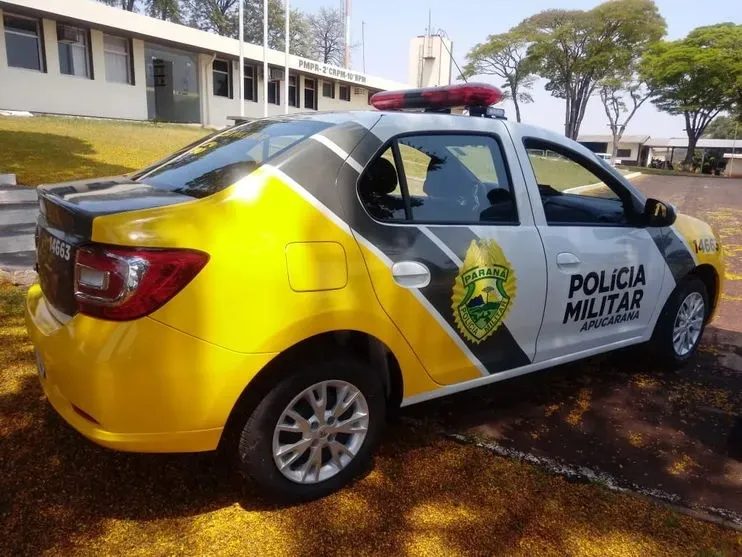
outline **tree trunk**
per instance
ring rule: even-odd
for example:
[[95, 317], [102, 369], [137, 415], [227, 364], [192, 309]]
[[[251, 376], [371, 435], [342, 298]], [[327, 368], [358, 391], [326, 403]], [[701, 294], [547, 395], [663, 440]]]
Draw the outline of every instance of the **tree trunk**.
[[521, 117], [519, 105], [516, 95], [513, 95], [513, 101], [516, 114], [516, 120], [519, 124], [521, 121]]
[[611, 166], [616, 166], [615, 161], [618, 148], [618, 143], [619, 139], [614, 135], [613, 137], [613, 141], [610, 156], [611, 154], [611, 158], [610, 160]]
[[683, 164], [687, 169], [691, 169], [693, 165], [693, 161], [695, 153], [695, 149], [697, 142], [697, 138], [695, 132], [689, 129], [687, 132], [688, 136], [688, 146], [685, 158]]

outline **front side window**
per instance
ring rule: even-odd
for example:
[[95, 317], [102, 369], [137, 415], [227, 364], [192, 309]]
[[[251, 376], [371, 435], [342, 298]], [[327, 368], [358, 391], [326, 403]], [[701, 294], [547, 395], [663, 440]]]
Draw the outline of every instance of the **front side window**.
[[216, 96], [227, 97], [231, 98], [232, 69], [230, 61], [220, 60], [214, 60], [212, 65], [213, 75], [213, 94]]
[[83, 77], [92, 78], [90, 59], [89, 39], [87, 30], [80, 28], [62, 24], [57, 24], [57, 32], [58, 50], [60, 65], [60, 72], [63, 74]]
[[304, 108], [315, 110], [317, 109], [316, 88], [316, 80], [312, 79], [304, 79]]
[[33, 70], [44, 71], [41, 43], [41, 26], [39, 20], [5, 13], [3, 17], [6, 50], [8, 66]]
[[204, 197], [220, 191], [246, 176], [278, 154], [298, 144], [310, 136], [328, 127], [328, 123], [309, 120], [281, 120], [261, 119], [219, 132], [134, 175], [133, 179], [162, 190], [172, 191], [196, 197]]
[[244, 65], [244, 80], [243, 84], [244, 88], [244, 99], [257, 102], [257, 89], [256, 68], [254, 65]]
[[104, 45], [105, 63], [106, 79], [108, 82], [133, 84], [133, 80], [131, 60], [131, 44], [129, 40], [124, 38], [108, 35], [104, 35]]
[[620, 196], [626, 197], [626, 192], [600, 168], [599, 163], [595, 162], [593, 166], [585, 159], [563, 147], [538, 140], [526, 138], [524, 142], [538, 187], [547, 223], [551, 225], [628, 225], [631, 214], [625, 210], [625, 203]]
[[359, 182], [359, 194], [368, 212], [378, 220], [398, 220], [425, 223], [485, 223], [518, 224], [517, 210], [512, 188], [500, 145], [494, 137], [484, 135], [434, 134], [398, 138], [381, 156], [371, 163]]
[[345, 101], [350, 101], [351, 94], [350, 93], [350, 86], [344, 85], [340, 85], [339, 88], [339, 99]]
[[322, 93], [323, 97], [330, 98], [335, 98], [335, 83], [328, 81], [323, 81], [322, 88]]

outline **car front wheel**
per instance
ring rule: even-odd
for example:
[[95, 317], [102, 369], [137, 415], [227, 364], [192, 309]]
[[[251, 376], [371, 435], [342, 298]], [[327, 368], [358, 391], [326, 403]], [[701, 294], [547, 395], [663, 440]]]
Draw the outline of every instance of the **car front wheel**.
[[275, 385], [252, 413], [242, 431], [239, 443], [239, 455], [244, 472], [253, 480], [255, 485], [269, 497], [287, 502], [295, 502], [319, 498], [339, 489], [351, 481], [368, 467], [384, 423], [385, 415], [385, 399], [382, 386], [375, 372], [366, 365], [351, 358], [338, 358], [301, 368]]
[[670, 367], [679, 367], [694, 356], [697, 351], [710, 309], [707, 291], [703, 282], [698, 277], [688, 277], [678, 284], [665, 305], [658, 321], [653, 338], [653, 343], [662, 358], [662, 363]]

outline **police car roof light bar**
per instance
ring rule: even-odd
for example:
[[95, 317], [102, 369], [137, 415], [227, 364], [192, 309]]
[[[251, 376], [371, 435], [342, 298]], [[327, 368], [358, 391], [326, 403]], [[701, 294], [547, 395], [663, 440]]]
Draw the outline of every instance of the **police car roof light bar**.
[[468, 83], [436, 87], [391, 91], [378, 92], [371, 97], [371, 103], [377, 110], [428, 109], [439, 109], [466, 106], [489, 106], [502, 100], [503, 94], [501, 90], [491, 85], [482, 83]]

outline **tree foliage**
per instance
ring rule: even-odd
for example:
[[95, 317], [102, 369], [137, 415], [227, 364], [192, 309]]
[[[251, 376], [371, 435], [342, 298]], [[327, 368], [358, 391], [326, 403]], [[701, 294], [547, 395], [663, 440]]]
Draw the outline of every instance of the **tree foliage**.
[[181, 5], [180, 0], [146, 0], [146, 9], [147, 15], [163, 20], [181, 24]]
[[528, 56], [536, 68], [536, 73], [547, 80], [546, 88], [554, 96], [565, 99], [565, 136], [577, 139], [588, 101], [600, 81], [613, 74], [617, 68], [628, 68], [633, 58], [649, 44], [661, 38], [665, 34], [666, 24], [652, 0], [612, 0], [599, 5], [588, 11], [552, 9], [541, 12], [525, 20], [517, 28], [529, 38]]
[[185, 6], [189, 16], [188, 24], [199, 29], [213, 32], [217, 34], [236, 38], [238, 34], [238, 16], [239, 0], [185, 0]]
[[343, 15], [340, 9], [321, 7], [317, 13], [308, 16], [310, 44], [310, 57], [321, 62], [342, 66], [344, 62], [345, 40]]
[[526, 56], [528, 41], [524, 33], [512, 30], [506, 33], [495, 35], [490, 35], [487, 40], [474, 46], [467, 55], [467, 62], [462, 71], [462, 77], [467, 78], [479, 75], [494, 75], [504, 80], [502, 87], [507, 96], [512, 99], [515, 108], [517, 121], [521, 122], [520, 103], [531, 103], [533, 99], [529, 91], [535, 82], [533, 72], [535, 65], [532, 60]]
[[736, 136], [742, 140], [742, 119], [735, 119], [734, 117], [725, 115], [719, 115], [710, 122], [702, 135], [704, 138], [715, 139], [732, 139]]
[[110, 6], [118, 7], [123, 9], [127, 11], [136, 11], [137, 5], [136, 0], [98, 0]]
[[688, 148], [684, 162], [686, 166], [692, 166], [696, 143], [712, 120], [722, 111], [731, 110], [742, 98], [742, 26], [731, 23], [696, 28], [685, 39], [655, 44], [647, 53], [642, 62], [641, 70], [648, 83], [654, 90], [653, 103], [660, 109], [669, 113], [684, 116], [686, 132], [688, 136]]
[[[300, 9], [292, 9], [290, 15], [290, 52], [298, 56], [309, 57], [311, 40], [310, 35], [310, 28], [307, 16]], [[285, 8], [282, 0], [268, 0], [268, 47], [274, 49], [284, 51], [285, 39]], [[263, 0], [245, 0], [244, 13], [244, 40], [249, 43], [263, 45]]]
[[603, 80], [600, 85], [599, 95], [609, 122], [609, 127], [612, 137], [611, 162], [615, 161], [617, 149], [623, 135], [628, 125], [638, 110], [651, 95], [651, 90], [634, 74], [623, 77], [614, 77]]

